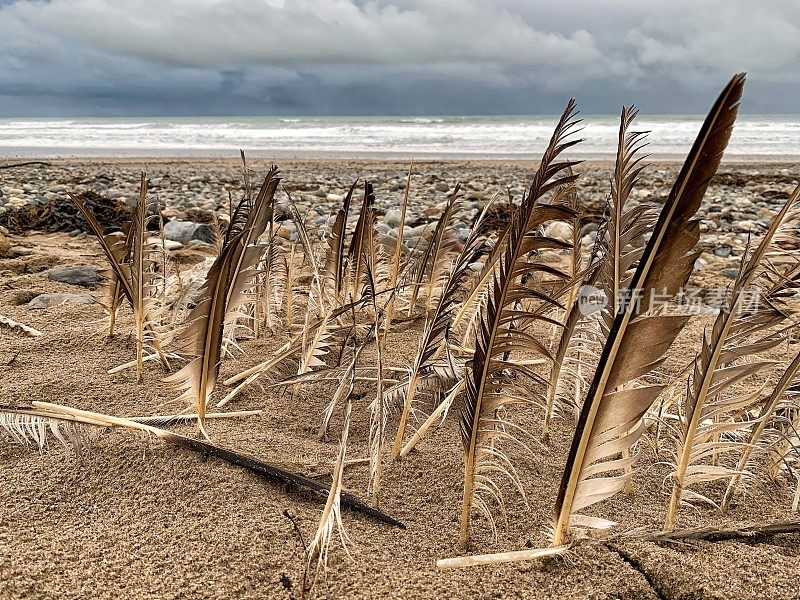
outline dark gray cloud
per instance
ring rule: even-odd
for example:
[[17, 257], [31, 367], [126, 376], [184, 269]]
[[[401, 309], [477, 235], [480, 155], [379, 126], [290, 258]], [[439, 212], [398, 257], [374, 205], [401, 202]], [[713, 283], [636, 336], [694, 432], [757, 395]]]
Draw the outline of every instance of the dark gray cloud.
[[702, 113], [717, 88], [735, 71], [746, 70], [750, 76], [745, 111], [779, 113], [800, 111], [800, 4], [795, 0], [661, 0], [635, 1], [590, 0], [554, 3], [535, 0], [117, 0], [0, 0], [0, 113], [8, 115], [283, 114], [523, 114], [557, 112], [568, 96], [575, 95], [585, 113], [614, 113], [620, 104], [634, 102], [650, 113]]

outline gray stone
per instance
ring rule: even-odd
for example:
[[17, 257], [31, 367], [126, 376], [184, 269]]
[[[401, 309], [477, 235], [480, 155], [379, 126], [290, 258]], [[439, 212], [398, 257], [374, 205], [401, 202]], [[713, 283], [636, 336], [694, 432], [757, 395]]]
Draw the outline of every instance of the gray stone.
[[179, 242], [172, 240], [166, 239], [164, 242], [164, 247], [169, 251], [174, 251], [183, 248], [183, 244]]
[[183, 244], [187, 244], [193, 240], [197, 240], [211, 244], [214, 240], [214, 233], [213, 229], [210, 225], [188, 221], [180, 221], [174, 220], [164, 224], [164, 237], [169, 240], [177, 241]]
[[713, 250], [714, 254], [719, 257], [726, 258], [730, 255], [732, 250], [731, 246], [727, 245], [721, 245]]
[[77, 265], [51, 268], [47, 272], [48, 278], [53, 281], [84, 287], [93, 287], [103, 279], [98, 269], [92, 265], [81, 264]]
[[694, 265], [694, 269], [697, 270], [702, 270], [708, 267], [708, 261], [701, 257], [698, 257], [695, 262]]
[[731, 279], [736, 279], [739, 273], [739, 268], [725, 268], [721, 270], [721, 274], [725, 277]]
[[404, 237], [409, 238], [413, 238], [421, 236], [425, 232], [429, 230], [433, 231], [433, 226], [429, 224], [422, 224], [415, 227], [409, 228], [404, 226]]
[[462, 227], [456, 230], [455, 236], [457, 240], [463, 243], [468, 239], [472, 231], [470, 228]]
[[393, 227], [398, 227], [401, 215], [401, 211], [398, 209], [391, 209], [386, 212], [383, 220], [388, 226]]
[[437, 191], [442, 192], [446, 192], [450, 190], [450, 186], [446, 182], [440, 181], [434, 185], [434, 189]]
[[46, 309], [70, 303], [73, 304], [91, 304], [95, 302], [93, 297], [86, 295], [49, 293], [37, 296], [30, 301], [27, 305], [28, 310], [35, 310]]

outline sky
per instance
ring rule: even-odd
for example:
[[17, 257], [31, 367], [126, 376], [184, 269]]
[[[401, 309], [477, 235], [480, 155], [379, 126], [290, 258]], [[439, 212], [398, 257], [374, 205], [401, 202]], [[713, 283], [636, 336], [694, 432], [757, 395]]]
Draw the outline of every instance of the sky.
[[748, 113], [800, 113], [800, 0], [579, 0], [546, 2], [538, 0], [0, 0], [0, 116], [369, 115], [553, 114], [560, 112], [569, 97], [576, 97], [583, 114], [613, 114], [624, 104], [634, 103], [649, 114], [703, 114], [733, 72], [748, 71], [748, 82], [742, 110]]

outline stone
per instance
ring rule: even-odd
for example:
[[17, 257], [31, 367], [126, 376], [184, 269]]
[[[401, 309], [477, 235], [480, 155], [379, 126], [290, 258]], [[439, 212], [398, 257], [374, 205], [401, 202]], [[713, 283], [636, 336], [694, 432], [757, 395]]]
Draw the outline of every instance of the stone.
[[278, 237], [288, 240], [291, 240], [293, 232], [294, 231], [282, 223], [277, 228], [275, 232]]
[[342, 202], [343, 198], [343, 196], [337, 194], [329, 193], [326, 196], [326, 200], [330, 202], [334, 202], [338, 203]]
[[164, 247], [169, 251], [173, 251], [178, 250], [184, 247], [182, 243], [173, 240], [166, 239], [164, 242]]
[[94, 298], [88, 295], [72, 294], [46, 293], [48, 294], [41, 294], [32, 299], [27, 305], [28, 310], [37, 310], [46, 309], [59, 306], [66, 304], [91, 304], [95, 302]]
[[84, 287], [93, 287], [103, 279], [103, 277], [97, 268], [91, 265], [81, 264], [62, 267], [55, 267], [47, 271], [48, 278], [53, 281]]
[[466, 242], [470, 235], [472, 231], [470, 228], [462, 227], [456, 230], [455, 236], [458, 241], [462, 243]]
[[721, 274], [725, 277], [731, 279], [736, 279], [739, 273], [739, 268], [725, 268], [721, 270]]
[[442, 192], [446, 192], [450, 190], [450, 186], [446, 182], [440, 181], [434, 185], [434, 189], [437, 191]]
[[433, 226], [428, 224], [422, 224], [415, 227], [408, 228], [408, 226], [404, 227], [404, 238], [411, 238], [420, 237], [425, 232], [429, 230], [433, 231]]
[[695, 261], [694, 265], [694, 269], [697, 270], [702, 270], [708, 267], [708, 261], [702, 257], [698, 257]]
[[10, 242], [4, 233], [0, 233], [0, 258], [12, 255], [11, 254], [11, 246]]
[[391, 227], [397, 227], [399, 224], [401, 215], [401, 211], [398, 209], [391, 209], [386, 212], [383, 220], [385, 224]]
[[556, 221], [546, 226], [544, 233], [545, 236], [564, 241], [570, 241], [572, 238], [572, 228], [567, 223]]
[[721, 245], [713, 250], [715, 255], [719, 257], [726, 258], [730, 255], [732, 250], [731, 246], [727, 245]]
[[215, 238], [213, 229], [210, 225], [188, 221], [169, 221], [164, 226], [163, 234], [166, 239], [176, 241], [186, 245], [193, 240], [198, 240], [207, 243], [213, 243]]

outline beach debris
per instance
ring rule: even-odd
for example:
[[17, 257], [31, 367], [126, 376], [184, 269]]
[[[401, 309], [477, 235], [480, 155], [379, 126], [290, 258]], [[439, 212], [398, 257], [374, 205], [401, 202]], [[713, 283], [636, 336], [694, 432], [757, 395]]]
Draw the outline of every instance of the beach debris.
[[[66, 197], [58, 197], [38, 203], [30, 203], [24, 202], [13, 210], [9, 210], [0, 214], [0, 224], [6, 227], [10, 232], [18, 234], [33, 229], [51, 232], [71, 232], [77, 230], [91, 233], [90, 229], [72, 202]], [[108, 199], [92, 191], [84, 191], [76, 196], [94, 214], [104, 230], [121, 230], [124, 224], [130, 220], [131, 208], [122, 201]]]
[[30, 310], [38, 310], [47, 309], [67, 304], [92, 304], [96, 302], [93, 297], [88, 295], [78, 294], [52, 293], [45, 293], [37, 296], [28, 302], [27, 307]]
[[18, 322], [6, 316], [0, 315], [0, 326], [16, 331], [21, 332], [32, 337], [37, 337], [44, 334], [34, 328]]
[[[36, 446], [41, 452], [51, 436], [67, 448], [73, 447], [84, 438], [80, 435], [82, 427], [99, 428], [117, 427], [144, 432], [172, 445], [208, 456], [212, 456], [241, 467], [261, 477], [311, 494], [327, 502], [330, 487], [300, 475], [230, 449], [202, 440], [192, 438], [137, 421], [52, 403], [34, 401], [28, 406], [0, 406], [0, 430], [4, 430], [20, 444]], [[341, 505], [363, 514], [382, 523], [405, 529], [404, 524], [385, 513], [372, 507], [353, 495], [340, 490], [339, 497]]]

